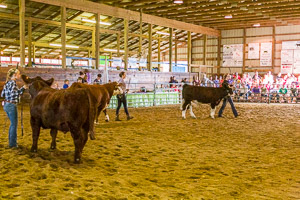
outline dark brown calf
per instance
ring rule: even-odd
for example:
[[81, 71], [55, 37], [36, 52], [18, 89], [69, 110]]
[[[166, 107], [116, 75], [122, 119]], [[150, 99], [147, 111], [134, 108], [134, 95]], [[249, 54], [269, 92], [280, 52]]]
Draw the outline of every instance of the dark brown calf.
[[32, 146], [31, 151], [36, 152], [38, 147], [38, 140], [40, 132], [40, 128], [49, 129], [52, 137], [51, 149], [56, 149], [56, 141], [57, 131], [59, 130], [65, 133], [70, 131], [75, 145], [75, 150], [74, 163], [80, 163], [83, 149], [88, 139], [88, 133], [90, 132], [91, 139], [94, 139], [94, 132], [93, 128], [96, 109], [94, 103], [88, 90], [83, 88], [81, 89], [55, 90], [50, 87], [54, 80], [53, 78], [46, 81], [38, 77], [32, 79], [22, 74], [22, 78], [29, 86], [29, 92], [32, 99], [30, 105], [31, 122], [33, 143]]
[[79, 83], [73, 83], [70, 88], [70, 89], [75, 88], [87, 88], [95, 99], [97, 103], [96, 104], [97, 109], [96, 118], [96, 123], [98, 123], [98, 118], [100, 114], [101, 111], [103, 111], [105, 115], [105, 118], [107, 122], [109, 121], [109, 117], [107, 114], [106, 109], [109, 105], [111, 97], [114, 95], [120, 94], [124, 92], [122, 90], [121, 88], [117, 82], [111, 82], [113, 83], [109, 83], [102, 85], [90, 85]]

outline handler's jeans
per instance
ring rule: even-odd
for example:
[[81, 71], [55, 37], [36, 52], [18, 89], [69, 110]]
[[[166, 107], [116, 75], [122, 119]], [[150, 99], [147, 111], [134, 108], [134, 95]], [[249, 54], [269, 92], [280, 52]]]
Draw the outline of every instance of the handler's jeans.
[[225, 97], [223, 101], [222, 107], [221, 107], [219, 111], [218, 116], [221, 117], [226, 106], [228, 100], [229, 104], [230, 103], [232, 111], [235, 117], [239, 116], [238, 115], [237, 111], [235, 107], [231, 98], [232, 97]]
[[125, 93], [124, 94], [118, 95], [117, 94], [118, 106], [116, 110], [116, 114], [117, 116], [119, 115], [119, 111], [121, 107], [121, 104], [123, 104], [124, 109], [127, 116], [129, 116], [129, 114], [127, 106], [127, 102], [126, 98]]
[[5, 102], [4, 109], [7, 114], [8, 117], [11, 123], [9, 129], [9, 147], [17, 147], [17, 127], [18, 123], [17, 112], [17, 105], [12, 103]]

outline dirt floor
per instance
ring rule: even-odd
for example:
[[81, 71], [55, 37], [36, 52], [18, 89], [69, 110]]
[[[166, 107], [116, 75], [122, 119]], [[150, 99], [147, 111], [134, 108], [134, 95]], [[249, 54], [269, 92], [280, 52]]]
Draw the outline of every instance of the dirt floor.
[[[300, 199], [300, 105], [236, 104], [240, 117], [234, 118], [229, 106], [225, 109], [224, 118], [209, 119], [210, 109], [208, 105], [199, 105], [193, 108], [198, 119], [192, 119], [187, 112], [187, 120], [182, 120], [179, 105], [147, 108], [130, 109], [130, 113], [134, 116], [134, 120], [117, 122], [113, 121], [106, 123], [102, 113], [100, 125], [96, 125], [97, 140], [87, 142], [83, 154], [83, 163], [79, 165], [73, 164], [74, 146], [70, 133], [64, 134], [59, 132], [57, 142], [57, 150], [49, 150], [51, 137], [48, 130], [42, 130], [39, 142], [39, 148], [38, 153], [31, 153], [31, 130], [29, 122], [29, 111], [27, 106], [24, 113], [25, 129], [23, 138], [19, 125], [18, 137], [19, 149], [6, 149], [9, 120], [6, 124], [5, 133], [2, 133], [6, 117], [2, 108], [0, 112], [1, 119], [0, 124], [1, 131], [0, 138], [0, 199], [248, 199]], [[114, 110], [109, 110], [110, 118], [114, 119]], [[125, 119], [123, 109], [121, 118]]]

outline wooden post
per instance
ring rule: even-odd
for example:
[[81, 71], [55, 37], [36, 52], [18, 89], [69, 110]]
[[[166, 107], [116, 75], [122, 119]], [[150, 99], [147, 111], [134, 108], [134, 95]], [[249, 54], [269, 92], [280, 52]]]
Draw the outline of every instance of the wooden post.
[[218, 49], [217, 58], [217, 66], [218, 66], [217, 70], [217, 74], [220, 75], [221, 63], [221, 41], [222, 39], [220, 35], [218, 38], [218, 47], [217, 51]]
[[177, 43], [177, 38], [175, 35], [175, 66], [177, 66], [178, 57], [177, 53], [178, 55], [178, 48], [177, 50], [178, 41]]
[[25, 0], [19, 0], [19, 18], [20, 40], [20, 66], [23, 67], [24, 67], [25, 63]]
[[31, 67], [32, 67], [32, 23], [30, 19], [28, 22], [28, 35], [27, 33], [28, 41], [28, 66]]
[[61, 47], [62, 63], [62, 68], [66, 68], [66, 7], [61, 7], [61, 41], [62, 47]]
[[188, 42], [187, 49], [188, 47], [187, 51], [188, 59], [187, 57], [188, 61], [188, 72], [192, 72], [191, 68], [192, 60], [192, 44], [191, 37], [191, 33], [192, 32], [188, 31]]
[[[112, 67], [112, 61], [109, 62], [109, 67]], [[110, 60], [112, 60], [112, 52], [110, 52]]]
[[97, 12], [95, 16], [96, 18], [95, 33], [95, 57], [96, 67], [94, 68], [99, 69], [99, 59], [100, 43], [100, 14], [98, 13]]
[[117, 37], [117, 55], [119, 58], [120, 54], [120, 35], [118, 32]]
[[124, 52], [125, 50], [124, 57], [124, 69], [127, 70], [128, 68], [128, 20], [126, 19], [124, 19]]
[[32, 49], [33, 49], [32, 52], [32, 57], [34, 64], [35, 62], [36, 56], [35, 52], [36, 50], [35, 45], [33, 42]]
[[92, 57], [95, 58], [96, 46], [96, 38], [95, 40], [96, 34], [96, 30], [95, 32], [96, 27], [92, 32]]
[[148, 24], [148, 64], [147, 62], [148, 66], [148, 71], [151, 71], [152, 69], [152, 24]]
[[161, 63], [160, 65], [161, 59], [161, 40], [159, 35], [158, 40], [158, 48], [157, 46], [158, 50], [158, 63], [159, 61], [158, 67], [158, 71], [162, 71], [160, 69]]
[[275, 60], [276, 44], [276, 36], [275, 38], [276, 31], [276, 26], [273, 26], [272, 35], [272, 73], [274, 73], [275, 64]]
[[207, 45], [207, 35], [205, 34], [203, 38], [203, 65], [206, 65], [206, 59]]
[[169, 35], [170, 33], [169, 38], [169, 72], [170, 72], [174, 71], [172, 69], [172, 51], [173, 37], [173, 29], [171, 28], [169, 28]]
[[140, 9], [140, 28], [139, 43], [139, 55], [143, 54], [142, 53], [142, 39], [143, 41], [142, 34], [143, 34], [142, 30], [143, 32], [142, 27], [142, 9]]
[[246, 72], [245, 71], [245, 65], [246, 57], [245, 59], [246, 51], [246, 30], [244, 27], [243, 32], [243, 62], [242, 73]]

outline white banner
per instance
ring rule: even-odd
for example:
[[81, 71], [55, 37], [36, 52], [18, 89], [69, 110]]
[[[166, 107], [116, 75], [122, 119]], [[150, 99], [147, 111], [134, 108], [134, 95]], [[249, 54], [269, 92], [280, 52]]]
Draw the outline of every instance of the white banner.
[[248, 46], [248, 59], [259, 59], [259, 43], [249, 43]]
[[113, 57], [112, 60], [113, 58], [112, 67], [121, 67], [122, 65], [122, 58], [120, 57]]
[[282, 50], [281, 53], [281, 73], [283, 74], [292, 73], [293, 69], [293, 65], [294, 59], [293, 52], [294, 54], [293, 50]]
[[282, 49], [300, 49], [300, 41], [285, 41], [283, 42], [282, 43]]
[[260, 66], [272, 66], [272, 43], [261, 43], [260, 60]]
[[243, 65], [243, 44], [234, 44], [232, 45], [223, 45], [223, 66], [226, 67], [242, 67]]
[[147, 59], [145, 58], [140, 58], [139, 62], [139, 66], [142, 67], [147, 67]]
[[296, 74], [300, 74], [300, 50], [294, 50], [294, 58], [293, 69], [293, 73]]
[[137, 59], [133, 57], [129, 57], [131, 58], [128, 58], [128, 63], [129, 67], [133, 68], [137, 68]]

